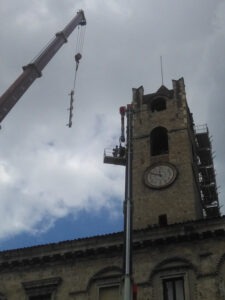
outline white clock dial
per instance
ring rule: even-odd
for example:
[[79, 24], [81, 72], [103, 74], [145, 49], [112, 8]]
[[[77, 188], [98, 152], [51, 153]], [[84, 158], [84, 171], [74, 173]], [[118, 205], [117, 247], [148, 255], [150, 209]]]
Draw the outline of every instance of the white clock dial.
[[158, 189], [161, 188], [169, 186], [175, 179], [177, 174], [177, 170], [176, 169], [172, 164], [166, 163], [157, 163], [148, 168], [145, 172], [145, 174], [144, 179], [146, 184], [150, 187]]

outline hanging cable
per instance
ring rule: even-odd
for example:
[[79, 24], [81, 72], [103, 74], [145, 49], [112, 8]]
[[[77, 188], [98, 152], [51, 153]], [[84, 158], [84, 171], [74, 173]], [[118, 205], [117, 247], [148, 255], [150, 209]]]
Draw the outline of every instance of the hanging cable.
[[79, 26], [78, 29], [77, 40], [76, 45], [75, 64], [76, 62], [74, 76], [73, 87], [70, 93], [69, 92], [70, 100], [70, 106], [68, 110], [69, 110], [69, 121], [67, 125], [70, 129], [72, 126], [73, 111], [74, 105], [74, 98], [76, 83], [78, 69], [80, 61], [82, 57], [82, 52], [84, 43], [85, 27], [86, 26]]

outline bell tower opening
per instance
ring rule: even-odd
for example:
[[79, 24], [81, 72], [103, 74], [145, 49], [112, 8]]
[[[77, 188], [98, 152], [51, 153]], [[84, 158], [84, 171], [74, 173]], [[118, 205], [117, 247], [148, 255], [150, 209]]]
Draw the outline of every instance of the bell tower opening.
[[150, 140], [151, 156], [161, 155], [166, 154], [168, 154], [169, 150], [168, 143], [168, 138], [167, 129], [163, 127], [157, 127], [153, 129], [150, 135]]
[[157, 111], [161, 111], [166, 109], [166, 99], [161, 97], [159, 98], [157, 98], [152, 101], [151, 106], [151, 110], [152, 112]]

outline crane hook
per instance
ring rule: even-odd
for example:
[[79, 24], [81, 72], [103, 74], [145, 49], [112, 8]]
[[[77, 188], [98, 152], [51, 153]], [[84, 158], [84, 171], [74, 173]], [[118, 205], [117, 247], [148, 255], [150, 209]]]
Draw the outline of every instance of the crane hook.
[[75, 56], [76, 67], [76, 71], [77, 71], [80, 60], [82, 57], [83, 56], [79, 53], [78, 52]]

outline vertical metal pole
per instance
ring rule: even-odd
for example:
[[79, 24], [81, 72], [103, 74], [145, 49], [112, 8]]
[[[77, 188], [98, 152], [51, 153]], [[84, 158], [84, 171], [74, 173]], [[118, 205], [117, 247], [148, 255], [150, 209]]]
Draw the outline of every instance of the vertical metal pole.
[[128, 105], [127, 108], [127, 151], [126, 170], [125, 187], [125, 195], [124, 218], [124, 235], [125, 242], [124, 265], [124, 300], [132, 300], [132, 125], [133, 113], [131, 105]]

